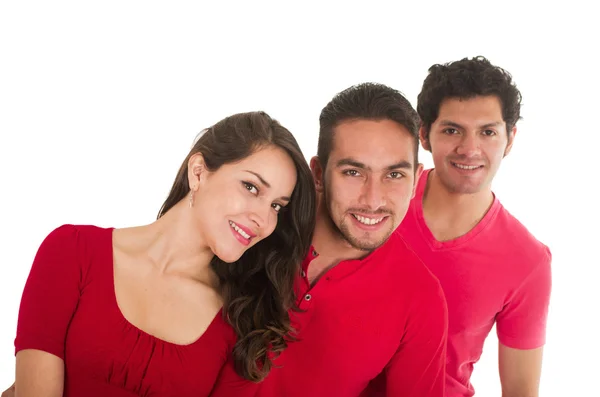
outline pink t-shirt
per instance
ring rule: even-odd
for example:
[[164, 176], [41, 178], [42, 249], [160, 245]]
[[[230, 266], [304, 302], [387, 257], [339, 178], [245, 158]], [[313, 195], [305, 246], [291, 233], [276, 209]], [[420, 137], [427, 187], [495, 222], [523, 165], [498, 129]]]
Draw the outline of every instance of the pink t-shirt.
[[469, 233], [450, 241], [440, 242], [435, 239], [424, 220], [422, 205], [422, 200], [430, 170], [426, 170], [420, 180], [415, 197], [403, 222], [397, 230], [438, 279], [442, 286], [447, 300], [449, 320], [447, 355], [446, 397], [462, 397], [473, 396], [474, 389], [470, 382], [473, 366], [480, 358], [485, 340], [495, 322], [499, 341], [505, 346], [518, 349], [532, 349], [544, 346], [547, 314], [551, 288], [551, 253], [548, 247], [540, 242], [495, 199], [487, 214]]

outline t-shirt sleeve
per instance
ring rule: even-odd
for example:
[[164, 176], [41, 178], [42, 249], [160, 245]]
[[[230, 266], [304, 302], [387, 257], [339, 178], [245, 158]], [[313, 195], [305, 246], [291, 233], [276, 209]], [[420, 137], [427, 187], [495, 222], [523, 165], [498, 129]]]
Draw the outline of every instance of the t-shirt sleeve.
[[524, 350], [538, 348], [545, 345], [548, 310], [552, 284], [551, 271], [551, 264], [552, 258], [550, 250], [545, 246], [544, 254], [537, 265], [516, 290], [512, 293], [504, 307], [497, 316], [497, 333], [500, 343], [511, 348]]
[[81, 269], [78, 259], [77, 251], [78, 245], [78, 231], [74, 225], [63, 225], [54, 230], [44, 239], [37, 252], [24, 288], [20, 305], [15, 342], [15, 354], [24, 349], [36, 349], [50, 353], [64, 360], [65, 340], [68, 327], [77, 306], [80, 294]]

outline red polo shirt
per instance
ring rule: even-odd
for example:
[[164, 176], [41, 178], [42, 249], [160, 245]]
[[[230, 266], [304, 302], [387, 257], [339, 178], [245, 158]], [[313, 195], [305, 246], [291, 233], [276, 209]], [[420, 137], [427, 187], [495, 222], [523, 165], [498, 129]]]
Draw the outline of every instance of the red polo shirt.
[[[291, 344], [274, 362], [275, 366], [264, 381], [254, 388], [241, 385], [234, 375], [224, 370], [213, 396], [244, 395], [263, 397], [354, 397], [359, 396], [371, 380], [382, 372], [386, 372], [387, 396], [422, 397], [443, 397], [447, 330], [447, 308], [442, 290], [437, 280], [409, 248], [399, 234], [394, 233], [386, 243], [361, 260], [344, 260], [324, 274], [311, 289], [306, 276], [310, 263], [317, 253], [312, 251], [304, 261], [302, 276], [297, 283], [300, 311], [290, 314], [299, 339]], [[231, 387], [240, 387], [236, 392]]]

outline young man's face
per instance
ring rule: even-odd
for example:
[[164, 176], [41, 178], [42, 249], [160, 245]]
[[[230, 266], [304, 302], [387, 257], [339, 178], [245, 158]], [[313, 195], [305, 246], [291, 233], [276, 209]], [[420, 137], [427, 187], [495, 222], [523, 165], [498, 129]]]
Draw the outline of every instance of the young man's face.
[[440, 106], [438, 117], [432, 125], [427, 139], [423, 128], [420, 133], [422, 146], [427, 150], [431, 151], [436, 174], [444, 186], [449, 192], [461, 194], [472, 194], [491, 188], [491, 183], [504, 156], [509, 153], [516, 133], [516, 127], [507, 134], [506, 125], [502, 117], [502, 110], [500, 100], [495, 96], [480, 96], [469, 99], [448, 98], [443, 101]]
[[371, 251], [384, 243], [404, 218], [415, 190], [415, 180], [422, 171], [422, 166], [414, 163], [415, 142], [409, 131], [403, 126], [391, 120], [374, 121], [370, 120], [353, 120], [340, 123], [334, 130], [332, 149], [324, 173], [317, 157], [312, 159], [311, 164], [317, 185], [317, 190], [322, 193], [334, 228], [354, 248], [366, 251]]

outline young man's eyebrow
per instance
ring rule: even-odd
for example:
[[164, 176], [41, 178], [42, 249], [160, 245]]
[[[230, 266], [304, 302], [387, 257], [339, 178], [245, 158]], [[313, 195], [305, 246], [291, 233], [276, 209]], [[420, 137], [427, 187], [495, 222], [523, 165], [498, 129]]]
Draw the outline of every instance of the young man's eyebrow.
[[[458, 129], [465, 129], [465, 127], [458, 123], [452, 121], [446, 120], [442, 120], [439, 125], [451, 127]], [[482, 128], [498, 127], [502, 125], [504, 123], [501, 121], [495, 121], [497, 122], [492, 122], [484, 124], [480, 126], [477, 127]]]
[[350, 166], [363, 169], [370, 170], [370, 167], [367, 166], [363, 163], [351, 158], [343, 158], [345, 159], [340, 159], [336, 164], [337, 167], [346, 166]]
[[[366, 170], [371, 172], [372, 168], [368, 166], [361, 162], [351, 158], [345, 158], [339, 160], [336, 164], [337, 167], [347, 166], [351, 166], [357, 168]], [[385, 168], [387, 170], [402, 169], [406, 169], [410, 170], [413, 168], [413, 164], [409, 161], [403, 160], [391, 165]]]

